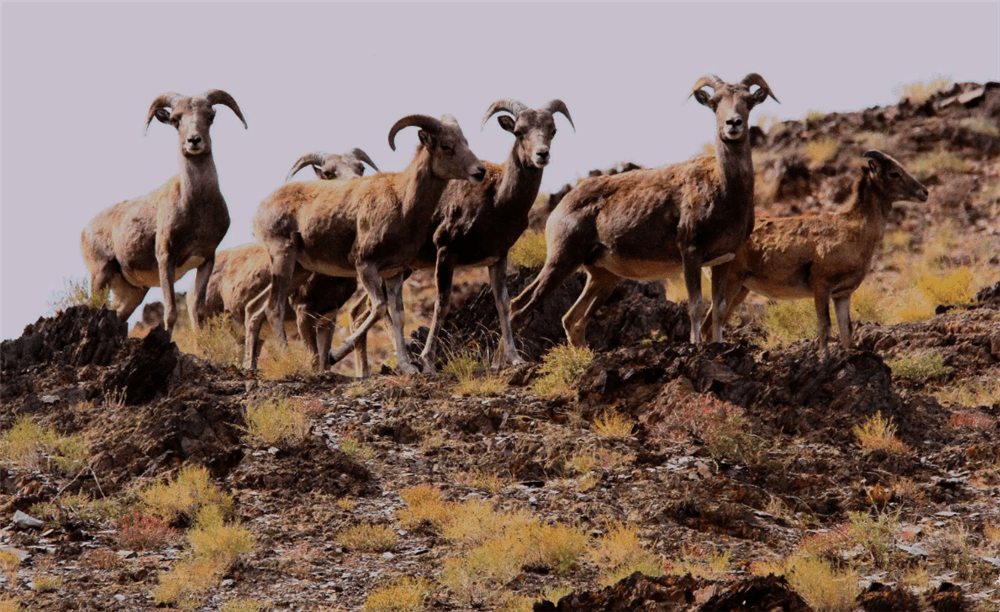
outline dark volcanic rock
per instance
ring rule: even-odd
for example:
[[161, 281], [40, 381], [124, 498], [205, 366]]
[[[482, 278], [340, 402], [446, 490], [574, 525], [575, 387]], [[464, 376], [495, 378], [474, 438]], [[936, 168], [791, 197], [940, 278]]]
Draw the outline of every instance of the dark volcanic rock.
[[88, 365], [106, 366], [111, 362], [127, 335], [127, 324], [118, 320], [114, 312], [103, 308], [99, 310], [84, 306], [73, 306], [49, 318], [40, 318], [36, 323], [26, 326], [21, 337], [0, 343], [0, 368], [7, 377], [35, 365], [54, 363], [71, 365], [78, 368]]

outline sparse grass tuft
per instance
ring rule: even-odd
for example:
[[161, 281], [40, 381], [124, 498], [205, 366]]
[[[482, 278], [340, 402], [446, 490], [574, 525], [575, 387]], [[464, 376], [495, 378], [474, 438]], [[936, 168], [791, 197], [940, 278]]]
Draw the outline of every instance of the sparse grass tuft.
[[669, 573], [677, 575], [684, 575], [690, 573], [693, 577], [713, 580], [721, 580], [731, 570], [730, 551], [718, 552], [700, 547], [694, 548], [684, 546], [682, 555], [669, 564]]
[[509, 251], [508, 256], [509, 263], [515, 266], [523, 267], [534, 269], [542, 267], [545, 262], [547, 251], [546, 241], [544, 233], [539, 232], [527, 231], [516, 241]]
[[194, 519], [201, 507], [212, 505], [217, 506], [228, 516], [234, 512], [234, 500], [210, 480], [208, 470], [201, 466], [187, 466], [180, 471], [175, 481], [168, 483], [156, 483], [139, 492], [139, 496], [151, 512], [160, 516], [170, 524], [182, 516]]
[[265, 612], [272, 609], [271, 603], [254, 600], [234, 600], [224, 603], [220, 608], [220, 612]]
[[947, 405], [968, 407], [991, 406], [1000, 402], [1000, 378], [993, 378], [992, 380], [966, 381], [959, 381], [945, 389], [938, 391], [935, 395], [939, 401]]
[[889, 147], [889, 136], [886, 132], [866, 131], [861, 131], [854, 135], [855, 142], [865, 150], [874, 149], [884, 151]]
[[226, 569], [218, 561], [211, 559], [188, 558], [177, 563], [171, 571], [160, 575], [160, 583], [152, 590], [152, 595], [156, 604], [170, 605], [185, 609], [193, 609], [199, 606], [201, 594], [217, 584], [219, 578]]
[[892, 422], [891, 417], [887, 419], [882, 417], [880, 410], [875, 415], [871, 415], [863, 424], [855, 426], [852, 430], [864, 452], [871, 452], [877, 450], [881, 450], [891, 453], [910, 453], [909, 447], [895, 437], [896, 427]]
[[372, 448], [364, 444], [355, 438], [351, 437], [344, 437], [339, 444], [339, 449], [346, 454], [359, 461], [370, 461], [374, 456], [374, 452]]
[[45, 520], [55, 520], [62, 515], [86, 522], [97, 522], [109, 520], [116, 520], [125, 515], [126, 505], [115, 499], [92, 499], [88, 494], [81, 492], [76, 494], [64, 494], [53, 500], [32, 505], [28, 513]]
[[458, 352], [450, 358], [443, 368], [443, 373], [456, 379], [455, 393], [459, 395], [483, 397], [497, 395], [506, 390], [510, 378], [491, 369], [488, 355], [484, 355], [472, 350], [464, 350]]
[[134, 551], [157, 550], [167, 545], [174, 538], [174, 530], [170, 528], [166, 521], [157, 516], [146, 515], [135, 509], [133, 512], [121, 518], [117, 523], [118, 533], [115, 539], [117, 545], [121, 548]]
[[234, 523], [225, 522], [223, 510], [218, 505], [207, 505], [198, 510], [196, 525], [188, 534], [189, 544], [195, 559], [211, 559], [226, 571], [242, 555], [249, 553], [253, 548], [254, 539], [250, 531]]
[[83, 305], [95, 308], [110, 308], [110, 288], [101, 289], [95, 293], [91, 293], [89, 280], [80, 278], [64, 279], [64, 289], [60, 292], [54, 292], [48, 305], [53, 312], [65, 310], [73, 306]]
[[767, 332], [766, 347], [771, 348], [796, 341], [815, 337], [817, 333], [817, 326], [815, 310], [813, 303], [807, 300], [782, 300], [780, 301], [769, 301], [765, 307], [764, 314], [762, 322]]
[[958, 123], [965, 128], [976, 133], [994, 137], [1000, 137], [1000, 129], [997, 124], [986, 117], [982, 116], [962, 118]]
[[961, 266], [950, 273], [940, 276], [923, 276], [917, 285], [933, 304], [948, 305], [968, 305], [973, 303], [976, 290], [975, 284], [976, 280], [971, 270], [966, 266]]
[[854, 542], [859, 545], [869, 553], [875, 566], [879, 568], [887, 567], [890, 555], [894, 550], [899, 528], [898, 511], [878, 513], [874, 518], [864, 512], [858, 512], [848, 511], [849, 522], [848, 533]]
[[200, 329], [187, 326], [174, 332], [173, 338], [180, 351], [191, 354], [220, 366], [238, 365], [242, 362], [243, 354], [243, 346], [227, 315], [221, 314], [214, 317], [207, 318]]
[[940, 350], [932, 349], [915, 355], [903, 356], [886, 362], [895, 376], [916, 381], [923, 381], [943, 377], [952, 373], [954, 369], [944, 364], [944, 355]]
[[53, 430], [39, 425], [27, 415], [21, 415], [9, 430], [0, 435], [0, 458], [30, 470], [52, 471], [54, 467], [65, 473], [72, 473], [89, 465], [89, 450], [86, 442], [80, 435], [61, 436]]
[[451, 512], [450, 505], [444, 501], [441, 490], [429, 484], [421, 484], [400, 492], [400, 497], [407, 504], [407, 508], [398, 510], [396, 514], [402, 526], [412, 529], [425, 521], [439, 529]]
[[917, 81], [899, 85], [892, 90], [900, 102], [907, 101], [912, 105], [919, 106], [923, 104], [935, 94], [949, 88], [953, 85], [953, 81], [949, 78], [937, 75], [925, 81]]
[[609, 568], [597, 579], [602, 586], [610, 586], [637, 571], [652, 577], [664, 575], [663, 563], [656, 555], [642, 546], [637, 529], [620, 523], [611, 524], [606, 534], [598, 539], [596, 548], [591, 550], [590, 558], [598, 568]]
[[959, 174], [973, 172], [973, 167], [960, 156], [950, 151], [940, 150], [922, 155], [908, 164], [910, 172], [920, 181], [924, 181], [938, 174], [947, 172]]
[[107, 548], [91, 549], [82, 557], [87, 565], [104, 571], [117, 569], [125, 565], [125, 561], [113, 550]]
[[0, 612], [23, 612], [25, 608], [22, 608], [20, 600], [13, 598], [5, 592], [4, 594], [0, 594]]
[[587, 347], [574, 347], [567, 345], [560, 345], [552, 348], [545, 356], [539, 370], [540, 378], [532, 385], [532, 391], [537, 395], [545, 398], [552, 399], [570, 394], [575, 383], [594, 359], [594, 353]]
[[827, 115], [824, 112], [816, 110], [808, 110], [805, 119], [809, 123], [818, 121], [823, 119]]
[[32, 586], [34, 591], [39, 593], [54, 592], [59, 590], [63, 585], [63, 579], [58, 577], [45, 575], [36, 575], [32, 580]]
[[384, 525], [360, 524], [343, 530], [337, 537], [337, 541], [351, 551], [372, 552], [384, 552], [391, 551], [397, 544], [398, 536], [391, 526]]
[[595, 419], [592, 428], [594, 434], [603, 439], [623, 439], [630, 436], [634, 425], [631, 419], [615, 410], [610, 410], [603, 413]]
[[803, 151], [805, 156], [812, 166], [816, 167], [821, 166], [834, 160], [840, 149], [840, 142], [832, 138], [819, 138], [821, 139], [812, 140], [807, 143]]
[[583, 553], [587, 544], [587, 535], [578, 529], [559, 524], [551, 525], [546, 524], [541, 526], [537, 534], [537, 546], [538, 562], [558, 575], [566, 575], [574, 566], [578, 557]]
[[872, 281], [863, 284], [851, 295], [851, 311], [853, 320], [868, 321], [881, 324], [887, 324], [892, 321], [890, 312], [884, 303], [884, 290]]
[[403, 577], [384, 587], [380, 587], [369, 594], [362, 609], [366, 612], [419, 612], [425, 609], [425, 602], [433, 591], [433, 583], [423, 578], [415, 578]]
[[267, 343], [262, 350], [258, 365], [261, 376], [268, 380], [283, 380], [291, 378], [308, 377], [314, 374], [313, 357], [303, 343], [296, 341], [290, 341], [286, 349], [281, 348], [274, 342]]
[[793, 590], [804, 598], [810, 606], [819, 612], [850, 612], [856, 608], [855, 600], [858, 590], [858, 577], [850, 568], [835, 572], [831, 564], [821, 559], [805, 556], [795, 556], [785, 571], [785, 576]]
[[244, 442], [256, 447], [265, 447], [294, 448], [306, 441], [310, 433], [310, 420], [302, 403], [290, 398], [274, 398], [260, 403], [248, 405], [246, 409], [246, 425]]

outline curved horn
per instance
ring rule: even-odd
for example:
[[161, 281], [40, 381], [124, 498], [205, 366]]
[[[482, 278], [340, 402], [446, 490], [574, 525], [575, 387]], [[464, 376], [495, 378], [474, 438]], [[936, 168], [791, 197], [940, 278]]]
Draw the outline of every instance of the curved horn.
[[691, 90], [688, 97], [694, 94], [694, 92], [706, 86], [710, 87], [714, 90], [717, 90], [725, 84], [719, 77], [713, 74], [710, 74], [700, 77]]
[[898, 164], [898, 162], [894, 159], [888, 155], [880, 151], [876, 150], [869, 150], [863, 153], [863, 157], [879, 161], [880, 162], [892, 162]]
[[171, 107], [174, 100], [182, 95], [175, 92], [166, 92], [157, 97], [153, 102], [148, 110], [147, 119], [144, 130], [145, 133], [154, 116], [156, 111], [164, 108]]
[[486, 112], [481, 123], [481, 129], [485, 126], [489, 119], [496, 113], [504, 111], [511, 113], [516, 118], [518, 114], [529, 108], [526, 105], [514, 99], [500, 99], [493, 103]]
[[370, 158], [361, 148], [355, 148], [349, 153], [359, 160], [364, 162], [373, 168], [376, 172], [380, 172], [380, 171], [373, 161]]
[[321, 151], [317, 151], [302, 156], [293, 166], [284, 180], [287, 182], [299, 171], [305, 167], [311, 165], [318, 166], [322, 166], [325, 160], [327, 154]]
[[241, 111], [234, 98], [224, 90], [213, 89], [205, 92], [202, 96], [208, 100], [211, 105], [219, 104], [223, 104], [229, 107], [237, 116], [241, 120], [246, 130], [247, 123]]
[[438, 120], [429, 116], [416, 114], [404, 117], [396, 122], [390, 130], [388, 137], [390, 148], [395, 152], [394, 136], [401, 130], [406, 127], [415, 126], [432, 133], [436, 134], [440, 132], [442, 128], [442, 123]]
[[561, 112], [566, 117], [575, 131], [575, 126], [565, 103], [559, 99], [552, 99], [544, 108], [551, 113]]
[[750, 73], [740, 82], [748, 88], [752, 85], [757, 85], [767, 91], [770, 97], [780, 104], [780, 102], [773, 93], [771, 89], [764, 79], [758, 73]]

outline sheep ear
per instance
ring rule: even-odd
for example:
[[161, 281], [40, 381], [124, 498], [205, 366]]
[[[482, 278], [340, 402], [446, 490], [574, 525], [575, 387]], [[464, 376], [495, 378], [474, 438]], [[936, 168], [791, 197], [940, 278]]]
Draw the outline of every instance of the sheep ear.
[[868, 159], [868, 165], [871, 173], [877, 175], [880, 169], [878, 162], [874, 159]]
[[703, 105], [711, 108], [710, 104], [709, 104], [711, 97], [704, 89], [698, 89], [693, 91], [693, 95], [698, 102]]
[[506, 115], [501, 115], [496, 118], [500, 126], [500, 127], [506, 131], [513, 133], [514, 129], [515, 121], [510, 116]]
[[418, 133], [419, 140], [426, 148], [431, 149], [435, 144], [435, 139], [433, 135], [429, 132], [425, 130], [421, 129]]
[[759, 86], [751, 95], [755, 105], [759, 104], [765, 101], [769, 94], [769, 90], [765, 87]]
[[154, 115], [159, 122], [166, 124], [170, 124], [170, 113], [164, 108], [159, 108], [155, 110]]

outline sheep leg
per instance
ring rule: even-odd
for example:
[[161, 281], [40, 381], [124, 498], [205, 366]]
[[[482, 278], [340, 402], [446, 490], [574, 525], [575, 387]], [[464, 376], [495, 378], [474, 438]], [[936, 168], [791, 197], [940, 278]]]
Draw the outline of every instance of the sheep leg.
[[853, 349], [853, 338], [852, 323], [850, 317], [850, 302], [851, 296], [850, 294], [843, 296], [835, 296], [833, 299], [835, 311], [837, 319], [841, 343], [844, 348], [849, 349]]
[[245, 347], [244, 354], [244, 367], [251, 370], [255, 370], [262, 343], [260, 339], [260, 330], [267, 315], [266, 308], [271, 293], [272, 285], [269, 284], [263, 291], [248, 302], [244, 312]]
[[164, 321], [166, 330], [171, 334], [177, 318], [176, 303], [174, 288], [176, 268], [171, 260], [169, 255], [158, 248], [157, 258], [158, 260], [160, 287], [163, 295], [164, 311]]
[[274, 334], [274, 340], [283, 348], [287, 347], [288, 343], [284, 325], [285, 310], [288, 305], [288, 296], [291, 289], [297, 256], [294, 249], [283, 249], [276, 251], [268, 247], [272, 261], [272, 281], [266, 308], [267, 315], [271, 323]]
[[[444, 318], [449, 313], [454, 267], [456, 258], [447, 252], [447, 248], [439, 247], [437, 253], [435, 272], [437, 296], [432, 321], [424, 348], [420, 356], [422, 367], [425, 372], [436, 372], [436, 363], [437, 337]], [[390, 308], [390, 314], [394, 313]]]
[[527, 363], [519, 354], [515, 345], [512, 327], [510, 321], [511, 310], [510, 299], [506, 281], [507, 269], [507, 252], [502, 257], [488, 267], [491, 288], [495, 299], [501, 331], [501, 340], [502, 346], [500, 352], [507, 364], [515, 366]]
[[194, 302], [194, 314], [189, 313], [189, 317], [194, 321], [195, 325], [192, 329], [199, 329], [204, 323], [206, 306], [207, 290], [215, 261], [215, 253], [213, 251], [196, 270], [195, 284], [193, 290], [195, 295]]
[[511, 307], [514, 311], [511, 316], [511, 324], [514, 329], [522, 329], [527, 322], [530, 313], [534, 312], [544, 300], [548, 298], [583, 261], [583, 254], [569, 253], [569, 249], [554, 245], [550, 245], [549, 254], [543, 267], [537, 278], [519, 295], [511, 301]]
[[334, 333], [337, 311], [333, 311], [321, 317], [320, 322], [315, 326], [316, 332], [316, 340], [317, 360], [323, 360], [319, 370], [324, 371], [330, 367], [327, 361], [329, 352], [331, 348]]
[[814, 289], [814, 303], [817, 316], [818, 328], [817, 346], [819, 350], [824, 351], [826, 350], [831, 328], [830, 311], [830, 292], [824, 288]]
[[114, 295], [114, 301], [112, 305], [120, 321], [127, 321], [132, 314], [142, 302], [148, 292], [149, 288], [145, 287], [137, 287], [129, 283], [120, 275], [115, 275], [110, 282], [111, 290]]
[[[362, 334], [359, 338], [354, 348], [355, 364], [356, 377], [366, 378], [370, 376], [370, 365], [367, 356], [367, 334]], [[368, 315], [369, 311], [369, 300], [367, 295], [363, 295], [351, 306], [349, 316], [351, 332], [355, 331], [359, 325], [359, 321], [363, 321]]]
[[404, 310], [402, 293], [404, 279], [404, 275], [401, 273], [389, 279], [386, 279], [384, 284], [388, 298], [389, 314], [392, 325], [392, 336], [397, 355], [396, 371], [407, 375], [420, 373], [420, 369], [409, 360], [404, 334]]
[[[751, 291], [741, 283], [731, 278], [727, 285], [727, 295], [725, 313], [722, 319], [722, 325], [728, 325], [737, 307], [743, 302]], [[709, 311], [705, 318], [702, 328], [702, 336], [706, 337], [712, 334], [713, 326], [713, 314], [714, 310], [710, 307]]]
[[329, 363], [331, 367], [345, 357], [376, 322], [386, 314], [388, 308], [387, 299], [383, 290], [383, 281], [378, 272], [377, 267], [371, 264], [361, 263], [358, 267], [358, 275], [371, 303], [371, 308], [368, 315], [357, 329], [336, 348], [329, 352]]
[[609, 271], [595, 266], [586, 266], [587, 278], [583, 291], [576, 301], [562, 319], [564, 329], [570, 345], [574, 347], [587, 347], [585, 333], [590, 320], [597, 309], [608, 298], [620, 281], [620, 277]]
[[688, 310], [691, 328], [690, 339], [691, 344], [700, 344], [702, 340], [701, 333], [701, 325], [705, 317], [707, 307], [702, 296], [702, 282], [701, 259], [696, 253], [682, 254], [683, 274], [688, 295]]
[[711, 281], [712, 299], [711, 309], [713, 329], [711, 335], [711, 342], [722, 342], [722, 329], [728, 320], [724, 317], [728, 311], [727, 297], [728, 299], [727, 287], [729, 279], [729, 272], [732, 265], [728, 262], [723, 262], [712, 267]]
[[307, 308], [305, 304], [298, 304], [294, 307], [296, 318], [296, 324], [301, 340], [312, 355], [314, 363], [317, 371], [322, 372], [325, 368], [325, 363], [326, 355], [318, 351], [318, 344], [316, 330], [318, 322], [311, 314], [307, 312]]

